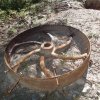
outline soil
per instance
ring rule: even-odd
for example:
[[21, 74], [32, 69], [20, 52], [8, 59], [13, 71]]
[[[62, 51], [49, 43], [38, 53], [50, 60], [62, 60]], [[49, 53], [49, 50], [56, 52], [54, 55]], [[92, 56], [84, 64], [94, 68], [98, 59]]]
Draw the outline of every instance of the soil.
[[[89, 9], [85, 9], [83, 2], [76, 1], [72, 0], [63, 0], [63, 2], [67, 2], [67, 9], [64, 8], [66, 8], [65, 5], [60, 9], [56, 12], [54, 12], [54, 4], [53, 7], [48, 5], [49, 6], [43, 11], [45, 12], [38, 13], [37, 16], [34, 16], [30, 14], [26, 14], [28, 15], [24, 17], [24, 23], [22, 19], [18, 18], [14, 18], [10, 20], [4, 21], [0, 21], [0, 70], [0, 98], [1, 96], [0, 100], [22, 100], [24, 97], [24, 100], [40, 100], [41, 96], [43, 100], [67, 100], [100, 100], [100, 48], [100, 33], [99, 35], [100, 29], [100, 11], [98, 10]], [[7, 44], [11, 39], [21, 32], [35, 26], [41, 25], [42, 24], [63, 24], [71, 26], [78, 29], [84, 33], [85, 34], [86, 34], [90, 41], [91, 45], [91, 61], [90, 65], [88, 69], [86, 78], [84, 77], [85, 75], [73, 84], [65, 89], [67, 93], [65, 93], [65, 96], [63, 91], [58, 91], [54, 93], [49, 94], [47, 99], [44, 94], [45, 93], [39, 93], [41, 94], [36, 93], [31, 90], [18, 86], [15, 91], [8, 96], [7, 95], [3, 96], [3, 94], [8, 87], [9, 86], [11, 85], [11, 80], [8, 79], [8, 75], [4, 73], [5, 69], [5, 65], [3, 57], [4, 57], [4, 51]], [[64, 4], [66, 3], [62, 3], [62, 5]], [[58, 8], [60, 8], [59, 5]], [[47, 10], [48, 7], [48, 11]]]

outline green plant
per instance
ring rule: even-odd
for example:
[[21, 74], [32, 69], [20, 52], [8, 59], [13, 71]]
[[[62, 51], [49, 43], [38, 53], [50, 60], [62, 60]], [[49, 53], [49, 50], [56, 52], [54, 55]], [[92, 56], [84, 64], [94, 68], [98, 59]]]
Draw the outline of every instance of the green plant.
[[0, 8], [4, 10], [9, 10], [10, 9], [14, 10], [18, 10], [18, 11], [26, 6], [29, 6], [33, 3], [37, 3], [41, 1], [42, 0], [0, 0]]

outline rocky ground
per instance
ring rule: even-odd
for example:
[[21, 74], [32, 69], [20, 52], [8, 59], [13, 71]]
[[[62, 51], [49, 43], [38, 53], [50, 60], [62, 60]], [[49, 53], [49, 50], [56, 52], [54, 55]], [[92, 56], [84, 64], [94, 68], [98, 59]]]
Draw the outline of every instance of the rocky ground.
[[[83, 77], [74, 84], [78, 84], [70, 88], [68, 88], [69, 93], [67, 93], [67, 97], [66, 100], [100, 100], [100, 33], [100, 11], [98, 10], [89, 9], [85, 9], [85, 8], [82, 2], [80, 2], [72, 0], [62, 0], [64, 1], [56, 4], [60, 6], [55, 6], [53, 2], [51, 7], [49, 4], [47, 5], [43, 11], [39, 13], [35, 16], [32, 15], [32, 11], [30, 10], [31, 11], [27, 13], [26, 16], [20, 17], [14, 15], [16, 14], [12, 14], [13, 17], [8, 20], [0, 20], [0, 63], [0, 96], [1, 96], [0, 100], [23, 100], [21, 99], [25, 98], [25, 100], [40, 100], [40, 99], [37, 93], [35, 96], [30, 90], [18, 87], [10, 96], [2, 96], [2, 94], [6, 88], [10, 85], [10, 81], [7, 77], [7, 76], [4, 72], [5, 68], [4, 67], [5, 65], [3, 59], [4, 54], [4, 50], [8, 42], [15, 36], [21, 32], [32, 27], [37, 26], [43, 24], [63, 24], [71, 26], [80, 30], [88, 36], [90, 40], [91, 46], [91, 65], [88, 70], [86, 80], [84, 81]], [[84, 86], [84, 88], [78, 88], [78, 86]], [[55, 95], [59, 94], [60, 93], [55, 93]], [[57, 11], [54, 9], [57, 8]], [[59, 100], [63, 99], [59, 97], [60, 98]]]

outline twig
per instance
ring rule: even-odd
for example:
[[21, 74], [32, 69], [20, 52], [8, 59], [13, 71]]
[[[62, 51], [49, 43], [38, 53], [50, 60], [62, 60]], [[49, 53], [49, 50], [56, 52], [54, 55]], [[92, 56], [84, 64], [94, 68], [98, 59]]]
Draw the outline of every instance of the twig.
[[14, 84], [12, 85], [14, 86], [10, 86], [7, 90], [4, 91], [7, 91], [3, 93], [2, 96], [8, 95], [11, 94], [12, 91], [16, 88], [20, 81], [20, 79]]
[[16, 88], [20, 81], [20, 78], [11, 88], [8, 92], [9, 94]]
[[[55, 77], [56, 76], [57, 76], [56, 71], [57, 70], [53, 67]], [[59, 83], [58, 78], [56, 77], [56, 82], [58, 87]]]

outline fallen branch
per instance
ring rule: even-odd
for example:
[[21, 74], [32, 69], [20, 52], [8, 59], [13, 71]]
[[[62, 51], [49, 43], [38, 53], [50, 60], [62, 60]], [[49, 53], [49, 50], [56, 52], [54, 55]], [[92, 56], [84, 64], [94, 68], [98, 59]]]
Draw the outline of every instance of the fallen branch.
[[53, 67], [54, 73], [56, 79], [57, 87], [59, 84], [58, 77], [56, 77], [57, 75], [56, 70], [57, 69]]
[[7, 96], [11, 94], [14, 89], [16, 88], [20, 81], [20, 78], [16, 83], [11, 85], [10, 87], [6, 89], [4, 93], [1, 95], [6, 96]]
[[8, 92], [9, 94], [16, 88], [20, 81], [20, 78], [10, 89]]

